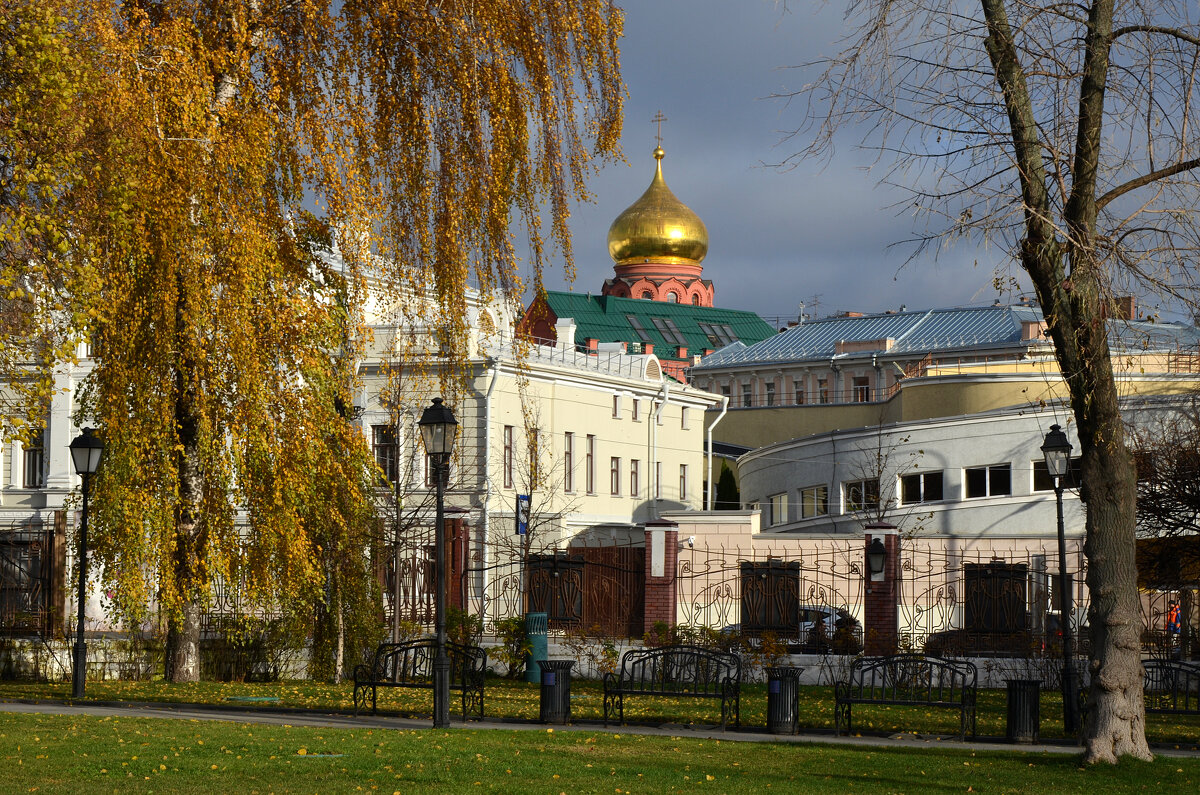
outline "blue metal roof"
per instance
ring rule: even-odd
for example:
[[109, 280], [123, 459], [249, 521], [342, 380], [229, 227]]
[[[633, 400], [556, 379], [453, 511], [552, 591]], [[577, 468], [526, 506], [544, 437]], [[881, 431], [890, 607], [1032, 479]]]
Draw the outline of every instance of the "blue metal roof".
[[[867, 343], [879, 340], [878, 353], [904, 358], [942, 351], [991, 350], [1028, 347], [1041, 341], [1024, 339], [1022, 323], [1043, 321], [1040, 307], [1021, 305], [938, 309], [849, 317], [835, 317], [798, 325], [754, 345], [731, 345], [706, 357], [693, 371], [730, 367], [811, 360], [827, 360], [837, 356], [837, 343]], [[1115, 350], [1139, 351], [1196, 348], [1200, 343], [1200, 329], [1182, 324], [1129, 321], [1110, 322], [1110, 343]], [[843, 355], [866, 355], [870, 350]], [[890, 349], [884, 342], [892, 339]]]

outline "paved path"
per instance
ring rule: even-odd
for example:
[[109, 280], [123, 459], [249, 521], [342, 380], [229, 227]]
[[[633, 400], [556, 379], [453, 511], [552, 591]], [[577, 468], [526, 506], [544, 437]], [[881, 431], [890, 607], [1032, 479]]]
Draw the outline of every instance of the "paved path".
[[[246, 709], [221, 705], [194, 705], [147, 702], [96, 702], [76, 703], [52, 700], [0, 700], [0, 712], [76, 715], [81, 714], [105, 717], [139, 717], [190, 720], [209, 720], [322, 728], [357, 729], [430, 729], [430, 720], [388, 716], [352, 715], [345, 712], [295, 708], [262, 708]], [[633, 725], [604, 727], [601, 722], [588, 720], [565, 726], [554, 726], [554, 731], [606, 732], [747, 742], [818, 743], [847, 746], [903, 748], [940, 748], [983, 751], [1016, 751], [1034, 753], [1079, 754], [1079, 746], [1063, 742], [1028, 745], [1011, 745], [998, 738], [962, 742], [955, 737], [910, 735], [841, 737], [828, 733], [811, 733], [795, 735], [776, 735], [753, 729], [721, 731], [715, 726], [668, 724], [656, 726]], [[452, 718], [452, 729], [546, 731], [546, 724], [523, 720], [491, 720], [462, 722]], [[1154, 754], [1165, 756], [1200, 757], [1200, 746], [1154, 746]]]

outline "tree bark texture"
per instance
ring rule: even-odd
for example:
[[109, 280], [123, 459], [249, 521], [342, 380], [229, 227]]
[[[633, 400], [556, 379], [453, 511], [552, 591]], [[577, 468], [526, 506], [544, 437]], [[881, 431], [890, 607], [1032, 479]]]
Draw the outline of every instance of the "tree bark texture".
[[1126, 446], [1108, 340], [1104, 266], [1096, 251], [1097, 179], [1114, 0], [1098, 0], [1090, 8], [1080, 84], [1079, 113], [1071, 191], [1063, 211], [1063, 226], [1054, 225], [1055, 210], [1048, 196], [1038, 125], [1004, 0], [981, 0], [989, 35], [984, 43], [1004, 97], [1024, 205], [1025, 233], [1021, 250], [1022, 265], [1031, 277], [1054, 343], [1058, 364], [1068, 389], [1081, 447], [1086, 523], [1087, 582], [1090, 590], [1091, 684], [1083, 727], [1087, 762], [1114, 762], [1122, 755], [1151, 759], [1144, 732], [1140, 630], [1134, 542], [1136, 485], [1132, 460]]

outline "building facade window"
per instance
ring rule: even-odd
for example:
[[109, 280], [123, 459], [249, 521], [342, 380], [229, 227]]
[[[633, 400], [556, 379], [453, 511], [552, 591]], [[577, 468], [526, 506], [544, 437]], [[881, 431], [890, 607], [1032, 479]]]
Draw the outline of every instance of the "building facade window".
[[824, 378], [820, 378], [817, 385], [818, 393], [818, 400], [820, 404], [828, 404], [830, 401], [830, 396], [828, 380]]
[[721, 395], [726, 398], [731, 398], [732, 392], [731, 385], [727, 384], [722, 384], [720, 390]]
[[776, 384], [769, 381], [765, 383], [765, 402], [766, 406], [770, 407], [775, 405]]
[[574, 432], [565, 432], [564, 437], [564, 490], [567, 494], [575, 492], [574, 479]]
[[630, 464], [630, 496], [636, 499], [640, 497], [640, 463], [638, 459], [631, 459]]
[[[1054, 479], [1050, 476], [1044, 458], [1032, 461], [1033, 480], [1032, 487], [1034, 491], [1052, 491], [1054, 487]], [[1070, 459], [1068, 471], [1063, 478], [1062, 486], [1066, 489], [1072, 489], [1079, 488], [1082, 483], [1081, 458], [1074, 457]], [[1139, 465], [1138, 469], [1140, 474], [1143, 468]]]
[[372, 430], [372, 450], [377, 465], [382, 471], [387, 481], [392, 483], [396, 482], [398, 475], [398, 445], [394, 426], [388, 425], [373, 425]]
[[678, 303], [679, 297], [677, 293], [673, 291], [667, 293], [666, 299], [668, 303]]
[[640, 400], [636, 397], [631, 399], [631, 419], [636, 422], [640, 421]]
[[742, 406], [747, 408], [752, 406], [753, 399], [752, 396], [752, 385], [749, 383], [744, 383], [741, 385], [742, 393]]
[[787, 493], [779, 493], [768, 497], [770, 511], [769, 520], [769, 525], [779, 525], [787, 522]]
[[913, 504], [940, 501], [944, 499], [943, 482], [943, 472], [914, 473], [901, 476], [900, 481], [901, 504]]
[[596, 436], [588, 434], [586, 438], [585, 465], [585, 486], [587, 494], [595, 494], [595, 444]]
[[44, 431], [39, 431], [23, 449], [22, 464], [22, 487], [28, 489], [40, 489], [45, 487], [44, 468]]
[[685, 430], [689, 428], [689, 412], [686, 406], [681, 408], [681, 423], [680, 427]]
[[610, 457], [610, 492], [612, 496], [620, 496], [620, 457]]
[[528, 467], [528, 489], [537, 491], [541, 486], [540, 430], [536, 428], [528, 428], [526, 433], [527, 439]]
[[508, 425], [503, 426], [503, 455], [502, 462], [503, 484], [503, 488], [513, 488], [514, 480], [514, 426]]
[[870, 402], [871, 398], [870, 379], [864, 376], [857, 376], [852, 378], [852, 398], [854, 402]]
[[612, 397], [612, 418], [620, 418], [621, 412], [620, 399], [620, 395], [614, 394]]
[[1012, 495], [1011, 463], [969, 468], [965, 469], [965, 497], [970, 498]]
[[828, 514], [828, 487], [824, 485], [816, 485], [801, 490], [801, 501], [800, 506], [801, 518], [811, 518]]
[[847, 513], [877, 508], [879, 504], [879, 480], [873, 478], [846, 482], [842, 483], [844, 512]]
[[805, 391], [804, 382], [799, 379], [795, 379], [793, 383], [794, 393], [794, 405], [803, 405], [805, 402]]
[[688, 495], [688, 468], [686, 464], [681, 464], [679, 470], [679, 499], [682, 501], [687, 499]]

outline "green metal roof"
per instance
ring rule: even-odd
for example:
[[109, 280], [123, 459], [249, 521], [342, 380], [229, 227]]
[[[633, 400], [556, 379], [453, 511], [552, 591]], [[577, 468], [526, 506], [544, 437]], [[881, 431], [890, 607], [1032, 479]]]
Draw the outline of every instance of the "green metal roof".
[[718, 350], [734, 342], [751, 345], [775, 335], [776, 330], [752, 312], [646, 300], [563, 292], [546, 292], [547, 305], [559, 319], [572, 318], [576, 325], [575, 344], [583, 344], [586, 339], [593, 338], [601, 342], [651, 343], [658, 358], [675, 358], [671, 352], [678, 345], [686, 346], [688, 355], [702, 354], [706, 350]]

